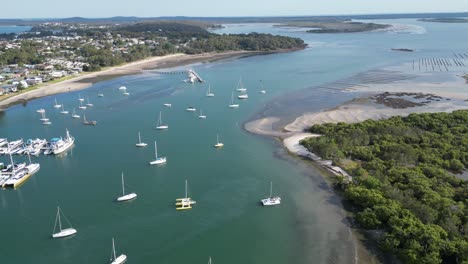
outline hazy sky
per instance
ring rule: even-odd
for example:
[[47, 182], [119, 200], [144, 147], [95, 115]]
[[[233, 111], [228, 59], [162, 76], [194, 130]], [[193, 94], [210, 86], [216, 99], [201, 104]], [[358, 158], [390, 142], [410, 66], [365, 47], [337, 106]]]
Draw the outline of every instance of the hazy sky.
[[436, 12], [461, 12], [468, 11], [468, 0], [324, 0], [320, 1], [314, 0], [182, 0], [132, 0], [128, 1], [116, 0], [36, 0], [10, 1], [6, 0], [1, 4], [0, 18], [56, 18], [77, 16], [88, 17], [133, 16], [146, 17], [169, 16], [280, 16], [309, 15], [342, 14], [409, 13]]

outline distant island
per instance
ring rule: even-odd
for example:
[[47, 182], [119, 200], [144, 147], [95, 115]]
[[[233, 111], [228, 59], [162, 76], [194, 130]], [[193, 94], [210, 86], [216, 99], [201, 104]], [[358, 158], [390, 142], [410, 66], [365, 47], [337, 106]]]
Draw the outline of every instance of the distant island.
[[312, 29], [306, 31], [309, 33], [351, 33], [364, 32], [376, 30], [381, 29], [385, 29], [390, 27], [390, 25], [384, 24], [369, 23], [359, 22], [353, 22], [346, 20], [333, 20], [329, 21], [303, 22], [292, 22], [276, 25], [278, 27], [289, 27], [312, 28]]
[[409, 52], [413, 52], [414, 51], [413, 49], [405, 48], [393, 48], [390, 50], [395, 51]]
[[425, 18], [421, 19], [418, 19], [418, 21], [427, 22], [447, 23], [468, 23], [468, 19], [466, 18]]

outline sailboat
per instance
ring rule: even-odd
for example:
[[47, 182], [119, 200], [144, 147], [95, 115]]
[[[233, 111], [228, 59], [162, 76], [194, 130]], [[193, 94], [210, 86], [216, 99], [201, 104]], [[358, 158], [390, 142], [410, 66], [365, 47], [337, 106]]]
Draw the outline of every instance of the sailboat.
[[110, 262], [112, 264], [120, 264], [126, 262], [127, 258], [128, 257], [124, 254], [122, 254], [117, 257], [116, 254], [114, 240], [114, 238], [112, 238], [112, 252]]
[[188, 182], [189, 181], [185, 180], [185, 197], [183, 198], [177, 198], [176, 201], [176, 210], [185, 210], [193, 208], [191, 206], [192, 204], [196, 204], [196, 201], [192, 200], [189, 196], [188, 198]]
[[87, 101], [86, 106], [90, 107], [94, 106], [91, 102], [90, 104], [89, 97], [87, 97]]
[[84, 100], [83, 97], [82, 99], [79, 93], [79, 98], [77, 99], [81, 102], [85, 101]]
[[147, 145], [147, 143], [141, 142], [141, 138], [140, 133], [139, 131], [138, 134], [139, 142], [135, 145], [138, 147], [146, 147]]
[[166, 107], [170, 108], [172, 105], [171, 103], [164, 103], [163, 105]]
[[277, 205], [281, 203], [281, 198], [278, 196], [273, 197], [272, 194], [272, 182], [270, 182], [270, 193], [269, 197], [266, 198], [261, 200], [261, 201], [264, 206], [268, 206]]
[[65, 110], [64, 111], [64, 106], [62, 103], [62, 111], [59, 113], [63, 114], [67, 114], [70, 112]]
[[86, 118], [85, 113], [83, 116], [83, 124], [86, 125], [96, 125], [97, 123], [97, 121], [88, 121]]
[[244, 94], [241, 94], [237, 96], [239, 100], [240, 99], [248, 99], [248, 94], [246, 93], [242, 93]]
[[161, 130], [163, 130], [168, 129], [168, 125], [162, 123], [162, 114], [160, 110], [158, 122], [156, 128], [156, 129]]
[[41, 111], [41, 117], [40, 121], [46, 122], [50, 120], [47, 118], [46, 118], [45, 114], [45, 109], [42, 113]]
[[264, 90], [263, 82], [261, 81], [260, 80], [261, 84], [261, 88], [260, 93], [262, 94], [266, 94], [266, 90]]
[[124, 176], [122, 171], [122, 196], [118, 197], [117, 200], [119, 202], [127, 201], [130, 200], [134, 199], [138, 196], [137, 195], [136, 193], [125, 194], [124, 183]]
[[238, 85], [236, 90], [240, 92], [245, 92], [247, 89], [243, 86], [242, 79], [241, 77], [240, 80], [239, 79]]
[[229, 105], [227, 106], [230, 108], [239, 108], [239, 104], [234, 104], [233, 97], [234, 99], [233, 95], [233, 91], [231, 95], [231, 100]]
[[191, 112], [195, 112], [196, 110], [197, 109], [191, 106], [190, 105], [187, 109], [186, 107], [186, 111]]
[[201, 119], [206, 119], [207, 116], [205, 115], [203, 115], [201, 108], [200, 111], [200, 115], [198, 117]]
[[209, 257], [209, 259], [208, 264], [212, 264], [211, 257]]
[[45, 113], [45, 111], [41, 113], [42, 117], [40, 120], [42, 121], [43, 125], [50, 125], [53, 123], [48, 119], [50, 118], [46, 118]]
[[[55, 222], [54, 229], [52, 236], [54, 238], [60, 238], [70, 236], [78, 232], [77, 231], [77, 230], [72, 227], [70, 223], [70, 227], [65, 229], [62, 229], [61, 216], [60, 218], [61, 212], [59, 205], [57, 208], [57, 213]], [[57, 222], [59, 227], [59, 232], [56, 232]], [[69, 221], [65, 218], [65, 219], [67, 222]]]
[[62, 105], [58, 104], [56, 98], [55, 99], [55, 103], [54, 108], [58, 108], [57, 109], [62, 107]]
[[75, 108], [73, 108], [72, 117], [73, 118], [78, 118], [76, 119], [80, 118], [80, 115], [77, 115], [75, 112]]
[[99, 97], [104, 97], [104, 95], [101, 90], [97, 95]]
[[214, 92], [213, 94], [210, 90], [211, 85], [209, 85], [206, 95], [208, 97], [214, 97]]
[[83, 106], [82, 102], [80, 99], [80, 104], [78, 108], [84, 110], [88, 109], [87, 108], [87, 106]]
[[127, 88], [125, 86], [121, 86], [120, 85], [119, 90], [125, 91]]
[[219, 142], [219, 137], [217, 134], [217, 143], [213, 146], [217, 148], [221, 148], [225, 145], [223, 143]]
[[159, 157], [158, 159], [157, 150], [157, 144], [155, 140], [155, 160], [151, 161], [150, 160], [150, 165], [158, 165], [166, 163], [167, 160], [166, 157]]

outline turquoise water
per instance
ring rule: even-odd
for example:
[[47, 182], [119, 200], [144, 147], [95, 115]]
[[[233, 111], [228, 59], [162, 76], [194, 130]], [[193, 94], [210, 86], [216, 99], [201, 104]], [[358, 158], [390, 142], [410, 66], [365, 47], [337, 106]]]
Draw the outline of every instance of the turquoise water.
[[[215, 97], [205, 98], [207, 84], [186, 84], [180, 81], [186, 76], [158, 74], [157, 70], [100, 82], [88, 89], [39, 99], [9, 108], [0, 120], [0, 137], [16, 138], [50, 138], [64, 135], [66, 127], [76, 139], [73, 149], [58, 157], [41, 156], [35, 160], [41, 163], [41, 170], [17, 190], [0, 190], [0, 225], [2, 229], [0, 244], [1, 263], [107, 263], [111, 249], [111, 238], [115, 237], [117, 251], [128, 255], [128, 263], [206, 263], [211, 255], [214, 263], [353, 263], [354, 247], [347, 223], [341, 212], [340, 200], [329, 188], [318, 171], [287, 155], [278, 142], [246, 133], [242, 128], [243, 122], [257, 115], [276, 113], [285, 116], [291, 116], [288, 106], [273, 107], [274, 102], [302, 89], [350, 76], [369, 69], [402, 63], [420, 56], [435, 56], [466, 48], [466, 25], [422, 24], [413, 20], [390, 21], [424, 26], [424, 30], [405, 33], [380, 32], [338, 35], [329, 34], [317, 35], [263, 25], [235, 25], [217, 32], [269, 32], [304, 38], [311, 46], [304, 51], [227, 60], [206, 64], [196, 64], [176, 69], [193, 68], [210, 84]], [[316, 89], [314, 97], [300, 103], [312, 111], [336, 105], [357, 95]], [[78, 96], [90, 99], [95, 106], [85, 111], [88, 120], [98, 120], [97, 127], [88, 127], [53, 108], [55, 98], [69, 110], [78, 107]], [[59, 240], [51, 239], [57, 204], [79, 232], [73, 238]], [[241, 76], [249, 92], [249, 99], [240, 103], [240, 109], [228, 109], [231, 93]], [[191, 211], [177, 212], [174, 207], [175, 199], [184, 196], [184, 182], [189, 181], [189, 194], [197, 203]], [[120, 177], [122, 170], [125, 174], [126, 190], [138, 193], [138, 199], [119, 205], [113, 201], [121, 192]], [[273, 193], [282, 196], [282, 205], [270, 208], [260, 207], [259, 200], [269, 193], [269, 181], [273, 181]], [[158, 153], [167, 157], [167, 164], [159, 167], [147, 165], [154, 155], [153, 140], [158, 140]], [[154, 127], [160, 110], [163, 114], [163, 121], [169, 125], [168, 131], [157, 131]], [[36, 111], [43, 107], [52, 122], [52, 126], [43, 126]], [[417, 53], [395, 53], [388, 50], [397, 46], [422, 49]], [[208, 119], [198, 120], [197, 114], [184, 111], [189, 105], [201, 109]], [[138, 130], [149, 147], [136, 148]], [[126, 85], [131, 96], [125, 97], [117, 90], [120, 85]], [[221, 149], [213, 149], [217, 133], [225, 146]], [[267, 94], [259, 94], [260, 80], [263, 80]], [[162, 103], [172, 103], [172, 108], [164, 108]], [[0, 162], [7, 162], [7, 157], [0, 157]], [[100, 91], [105, 97], [96, 97]], [[25, 157], [14, 157], [19, 161]], [[451, 43], [450, 47], [441, 43]]]
[[0, 34], [7, 33], [7, 34], [12, 33], [16, 33], [28, 31], [32, 28], [29, 26], [0, 26]]

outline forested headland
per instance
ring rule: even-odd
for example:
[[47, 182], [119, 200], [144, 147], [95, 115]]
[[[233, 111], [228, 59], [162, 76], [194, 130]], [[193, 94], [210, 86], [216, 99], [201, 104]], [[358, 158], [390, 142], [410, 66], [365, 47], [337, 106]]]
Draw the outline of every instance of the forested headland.
[[464, 172], [468, 166], [468, 111], [462, 110], [451, 113], [412, 114], [407, 117], [395, 117], [385, 120], [368, 120], [360, 123], [350, 124], [343, 123], [315, 125], [310, 128], [310, 132], [321, 134], [321, 137], [305, 139], [301, 143], [308, 149], [326, 159], [330, 159], [353, 176], [353, 181], [344, 187], [344, 197], [354, 205], [355, 219], [362, 228], [373, 230], [377, 235], [381, 249], [396, 255], [405, 263], [468, 263], [468, 182], [454, 175]]
[[[0, 49], [0, 65], [17, 64], [37, 64], [44, 63], [46, 59], [59, 57], [72, 61], [79, 60], [88, 64], [83, 70], [87, 71], [97, 71], [104, 67], [114, 66], [154, 56], [159, 56], [176, 53], [195, 54], [210, 52], [238, 51], [242, 50], [251, 51], [268, 51], [301, 49], [306, 46], [303, 39], [257, 33], [220, 35], [209, 32], [208, 29], [218, 26], [201, 22], [181, 21], [183, 22], [159, 21], [120, 25], [105, 26], [58, 24], [36, 25], [28, 32], [13, 36], [9, 34], [0, 35], [0, 39], [16, 38], [15, 45], [20, 48], [8, 49]], [[50, 48], [50, 44], [54, 44], [54, 49]], [[40, 38], [43, 41], [35, 41]]]

